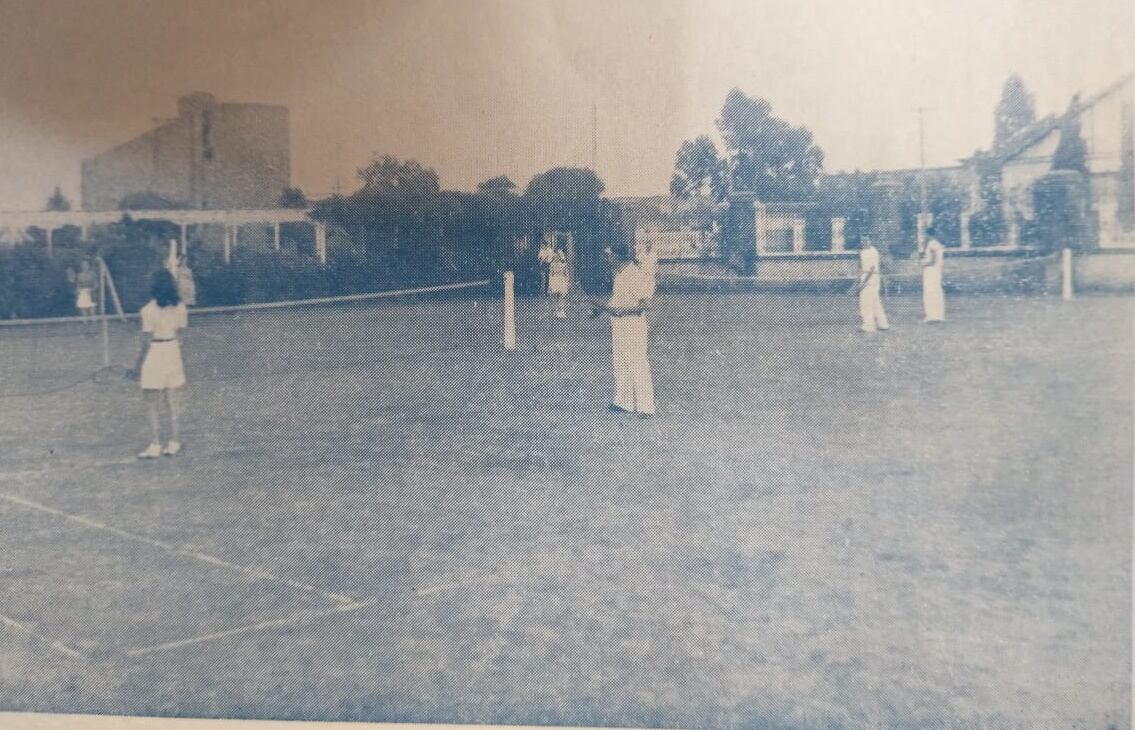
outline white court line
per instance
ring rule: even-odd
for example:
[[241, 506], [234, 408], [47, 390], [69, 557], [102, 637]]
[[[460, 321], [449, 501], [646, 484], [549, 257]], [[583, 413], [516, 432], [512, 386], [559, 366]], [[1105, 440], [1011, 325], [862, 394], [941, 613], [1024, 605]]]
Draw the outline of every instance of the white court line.
[[61, 511], [34, 501], [8, 494], [0, 493], [1, 499], [35, 510], [56, 516], [95, 529], [106, 531], [128, 540], [142, 543], [178, 555], [187, 557], [251, 577], [279, 583], [307, 593], [321, 596], [342, 604], [353, 604], [358, 600], [345, 595], [324, 591], [307, 584], [285, 578], [264, 570], [244, 567], [198, 551], [182, 549], [172, 544], [128, 532], [91, 519]]
[[414, 595], [418, 597], [430, 596], [457, 589], [477, 586], [500, 585], [516, 585], [516, 580], [496, 574], [491, 574], [480, 577], [457, 581], [453, 581], [424, 588], [417, 588], [413, 590]]
[[22, 633], [39, 641], [46, 643], [57, 651], [68, 656], [78, 658], [86, 658], [84, 654], [48, 637], [36, 632], [29, 627], [22, 623], [5, 615], [0, 614], [0, 623], [6, 626], [17, 630]]
[[376, 604], [377, 600], [358, 601], [330, 609], [316, 611], [310, 610], [302, 611], [280, 619], [269, 620], [189, 638], [169, 642], [148, 647], [131, 649], [126, 652], [129, 657], [136, 657], [157, 652], [180, 648], [191, 645], [198, 644], [236, 635], [261, 631], [270, 628], [286, 626], [357, 611]]

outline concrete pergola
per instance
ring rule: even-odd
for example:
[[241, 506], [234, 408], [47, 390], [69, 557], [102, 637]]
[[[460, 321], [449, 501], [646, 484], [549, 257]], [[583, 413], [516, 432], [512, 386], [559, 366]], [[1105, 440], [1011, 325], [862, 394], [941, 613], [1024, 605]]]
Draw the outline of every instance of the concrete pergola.
[[326, 225], [311, 218], [310, 210], [281, 208], [256, 210], [154, 210], [120, 211], [28, 211], [0, 212], [0, 229], [7, 228], [21, 230], [36, 226], [46, 231], [48, 251], [52, 248], [54, 230], [67, 226], [78, 227], [81, 232], [81, 240], [87, 240], [90, 226], [116, 224], [127, 216], [133, 220], [165, 221], [180, 226], [180, 251], [185, 254], [189, 226], [211, 224], [225, 226], [224, 257], [226, 262], [230, 262], [232, 250], [238, 243], [239, 227], [243, 225], [272, 225], [274, 229], [274, 249], [280, 250], [280, 225], [284, 223], [308, 223], [314, 228], [316, 254], [321, 264], [327, 261]]

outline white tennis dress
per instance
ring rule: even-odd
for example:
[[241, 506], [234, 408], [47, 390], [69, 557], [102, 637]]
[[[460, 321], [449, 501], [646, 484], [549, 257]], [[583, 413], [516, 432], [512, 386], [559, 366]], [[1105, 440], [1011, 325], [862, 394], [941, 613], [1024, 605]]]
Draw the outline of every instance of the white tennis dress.
[[177, 336], [179, 330], [187, 327], [187, 310], [183, 302], [171, 307], [160, 307], [153, 299], [141, 309], [142, 332], [152, 335], [151, 344], [141, 369], [140, 378], [141, 388], [145, 390], [157, 390], [183, 387], [186, 382], [180, 348]]
[[564, 259], [556, 258], [549, 265], [550, 278], [549, 279], [548, 291], [553, 294], [566, 293], [569, 291], [569, 281], [567, 263]]
[[77, 277], [76, 282], [76, 308], [80, 310], [93, 309], [95, 306], [92, 295], [94, 286], [94, 277], [92, 273], [88, 272], [80, 272]]

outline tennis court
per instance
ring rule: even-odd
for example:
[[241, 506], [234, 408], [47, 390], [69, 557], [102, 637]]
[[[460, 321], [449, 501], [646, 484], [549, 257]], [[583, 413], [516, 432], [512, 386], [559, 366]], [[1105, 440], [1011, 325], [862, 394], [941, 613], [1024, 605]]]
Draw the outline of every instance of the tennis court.
[[[350, 305], [192, 317], [186, 343], [185, 452], [176, 458], [136, 462], [147, 433], [136, 385], [106, 372], [63, 390], [102, 366], [101, 340], [75, 324], [0, 330], [0, 643], [0, 709], [229, 717], [702, 727], [959, 726], [1124, 727], [1130, 725], [1133, 309], [1128, 298], [951, 298], [945, 326], [924, 327], [916, 297], [890, 299], [891, 332], [860, 335], [854, 302], [845, 297], [702, 293], [660, 295], [650, 338], [659, 412], [653, 421], [610, 413], [610, 330], [603, 319], [553, 319], [544, 301], [518, 301], [518, 350], [502, 349], [500, 299], [485, 288], [458, 296], [419, 296]], [[122, 366], [134, 358], [133, 322], [111, 328], [112, 352]]]

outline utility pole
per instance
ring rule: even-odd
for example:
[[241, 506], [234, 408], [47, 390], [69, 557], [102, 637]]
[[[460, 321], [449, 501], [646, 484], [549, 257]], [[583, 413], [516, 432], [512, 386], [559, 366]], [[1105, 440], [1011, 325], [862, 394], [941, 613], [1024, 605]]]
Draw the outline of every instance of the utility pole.
[[924, 107], [920, 106], [917, 111], [919, 116], [919, 142], [920, 164], [920, 181], [921, 203], [920, 212], [924, 217], [928, 212], [928, 200], [926, 178], [924, 131]]
[[592, 170], [598, 174], [597, 167], [597, 105], [593, 100], [592, 109], [592, 141], [591, 162]]

